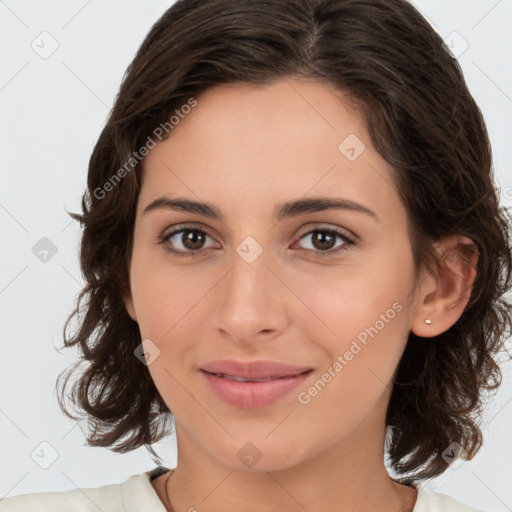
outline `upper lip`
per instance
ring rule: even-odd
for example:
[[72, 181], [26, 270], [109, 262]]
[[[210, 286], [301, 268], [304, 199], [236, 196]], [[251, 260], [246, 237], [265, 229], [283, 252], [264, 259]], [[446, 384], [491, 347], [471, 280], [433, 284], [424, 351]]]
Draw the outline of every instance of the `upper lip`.
[[309, 367], [304, 367], [294, 366], [270, 360], [261, 360], [245, 362], [233, 360], [218, 360], [203, 365], [200, 369], [209, 373], [222, 374], [249, 379], [255, 379], [274, 378], [292, 376], [296, 376], [312, 369]]

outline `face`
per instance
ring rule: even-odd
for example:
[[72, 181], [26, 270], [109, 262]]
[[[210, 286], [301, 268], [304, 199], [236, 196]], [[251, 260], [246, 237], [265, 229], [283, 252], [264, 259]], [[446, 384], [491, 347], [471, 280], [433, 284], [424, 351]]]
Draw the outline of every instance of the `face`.
[[[347, 107], [342, 95], [326, 83], [289, 79], [263, 86], [231, 85], [214, 87], [197, 97], [197, 105], [174, 127], [170, 137], [151, 149], [144, 162], [145, 173], [137, 206], [133, 251], [130, 264], [131, 296], [126, 298], [127, 311], [138, 322], [154, 383], [175, 417], [179, 447], [233, 468], [252, 470], [246, 455], [260, 457], [254, 468], [260, 471], [288, 467], [327, 451], [342, 452], [351, 443], [384, 435], [384, 419], [394, 373], [407, 342], [413, 305], [412, 296], [416, 283], [405, 210], [393, 185], [392, 170], [372, 145], [362, 118]], [[258, 364], [250, 375], [246, 366], [210, 366], [221, 359], [243, 363], [270, 361], [294, 367], [272, 368]], [[172, 207], [171, 199], [210, 204], [210, 211]], [[251, 377], [271, 378], [265, 382], [237, 382], [227, 375]], [[206, 368], [225, 376], [206, 374]], [[319, 199], [332, 201], [330, 209], [323, 203]]]

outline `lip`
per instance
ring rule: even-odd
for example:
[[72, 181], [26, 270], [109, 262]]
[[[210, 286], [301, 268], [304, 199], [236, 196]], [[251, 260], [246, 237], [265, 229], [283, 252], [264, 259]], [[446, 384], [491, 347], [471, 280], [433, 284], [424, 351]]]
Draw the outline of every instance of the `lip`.
[[214, 361], [201, 366], [201, 369], [209, 373], [225, 374], [227, 375], [249, 379], [259, 379], [296, 376], [312, 369], [311, 367], [304, 367], [294, 366], [270, 360], [260, 360], [244, 362], [231, 359]]
[[[254, 361], [245, 363], [232, 360], [210, 362], [199, 369], [204, 377], [210, 389], [224, 402], [231, 406], [243, 409], [255, 409], [268, 406], [278, 401], [288, 395], [308, 378], [313, 368], [293, 366], [273, 361]], [[268, 379], [260, 381], [246, 381], [232, 380], [237, 378], [252, 379]]]

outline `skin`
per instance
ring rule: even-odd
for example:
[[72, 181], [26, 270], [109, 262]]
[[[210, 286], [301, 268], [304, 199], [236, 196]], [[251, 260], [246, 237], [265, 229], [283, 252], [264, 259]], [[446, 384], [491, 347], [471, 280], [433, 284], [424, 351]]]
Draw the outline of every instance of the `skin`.
[[[156, 386], [175, 418], [178, 452], [177, 470], [167, 484], [171, 505], [165, 497], [166, 474], [152, 482], [156, 492], [168, 510], [230, 511], [412, 511], [418, 491], [391, 480], [383, 463], [385, 420], [394, 375], [410, 331], [425, 338], [445, 331], [463, 314], [475, 273], [456, 253], [473, 257], [471, 239], [454, 236], [437, 245], [440, 253], [452, 254], [438, 274], [415, 273], [405, 210], [395, 189], [391, 166], [375, 151], [362, 118], [345, 104], [342, 95], [327, 83], [289, 77], [264, 86], [230, 85], [213, 87], [197, 98], [198, 104], [173, 130], [171, 136], [152, 149], [144, 161], [145, 174], [137, 206], [130, 271], [131, 295], [124, 299], [130, 316], [139, 323], [142, 339], [149, 339], [160, 352], [148, 368]], [[223, 404], [209, 389], [197, 368], [206, 362], [226, 358], [246, 360], [267, 359], [314, 368], [304, 386], [272, 405], [253, 411]], [[298, 392], [308, 390], [366, 328], [373, 325], [397, 302], [402, 308], [306, 406], [298, 402]], [[312, 196], [344, 197], [372, 209], [379, 219], [360, 212], [330, 209], [277, 221], [271, 216], [276, 203]], [[156, 239], [183, 222], [206, 231], [198, 255], [182, 257], [171, 254]], [[212, 203], [223, 213], [223, 221], [192, 213], [159, 209], [143, 214], [144, 207], [162, 195]], [[336, 253], [345, 242], [338, 237], [326, 248], [314, 238], [317, 227], [338, 228], [357, 242]], [[349, 134], [355, 134], [367, 148], [352, 162], [337, 147]], [[248, 235], [254, 238], [264, 251], [250, 264], [235, 251]], [[262, 457], [249, 469], [236, 456], [248, 441], [255, 445]], [[195, 249], [180, 233], [167, 241], [167, 246], [186, 252]]]

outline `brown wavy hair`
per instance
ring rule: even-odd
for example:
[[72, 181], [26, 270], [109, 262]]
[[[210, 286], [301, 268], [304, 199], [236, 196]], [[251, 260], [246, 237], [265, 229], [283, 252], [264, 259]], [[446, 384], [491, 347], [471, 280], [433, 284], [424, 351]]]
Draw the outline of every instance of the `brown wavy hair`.
[[[429, 339], [419, 339], [412, 333], [398, 367], [387, 414], [387, 448], [393, 470], [425, 479], [439, 475], [448, 467], [441, 454], [453, 442], [458, 442], [472, 457], [480, 449], [483, 435], [479, 423], [485, 391], [495, 390], [503, 379], [496, 357], [511, 329], [511, 307], [504, 297], [511, 284], [510, 214], [500, 206], [493, 179], [491, 148], [484, 119], [468, 89], [460, 65], [422, 15], [406, 0], [181, 0], [172, 5], [152, 27], [126, 71], [112, 110], [91, 155], [81, 214], [69, 213], [82, 227], [80, 265], [86, 283], [64, 327], [64, 346], [79, 346], [81, 360], [58, 376], [58, 403], [68, 416], [88, 421], [88, 444], [126, 453], [143, 445], [155, 456], [151, 444], [169, 434], [168, 420], [174, 420], [153, 382], [148, 369], [133, 353], [142, 340], [138, 326], [128, 314], [122, 298], [129, 293], [129, 262], [132, 249], [135, 208], [143, 174], [142, 162], [133, 156], [177, 109], [209, 88], [226, 83], [266, 84], [283, 77], [310, 77], [333, 85], [365, 119], [375, 149], [396, 171], [396, 187], [408, 213], [410, 239], [416, 268], [436, 269], [440, 263], [432, 244], [452, 234], [467, 235], [478, 247], [477, 273], [468, 304], [460, 318], [448, 331]], [[86, 365], [67, 396], [68, 379], [82, 363]], [[73, 336], [67, 337], [68, 324], [76, 316], [78, 324]], [[70, 398], [76, 415], [70, 414], [65, 399]]]

